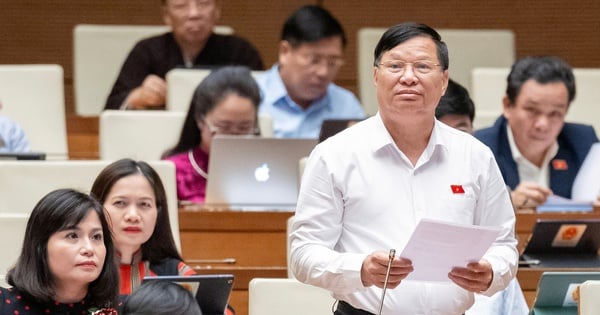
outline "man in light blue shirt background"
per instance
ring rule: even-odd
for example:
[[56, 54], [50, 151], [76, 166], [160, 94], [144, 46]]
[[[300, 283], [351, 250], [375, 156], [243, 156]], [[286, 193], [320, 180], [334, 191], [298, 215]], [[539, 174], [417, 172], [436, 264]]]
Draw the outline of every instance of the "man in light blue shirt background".
[[[5, 116], [0, 115], [0, 152], [26, 152], [30, 151], [28, 139], [26, 137], [25, 133], [19, 125], [14, 121]], [[0, 102], [0, 109], [2, 108], [2, 104]]]
[[274, 135], [278, 137], [317, 138], [323, 121], [327, 119], [361, 119], [366, 116], [359, 101], [352, 92], [332, 83], [343, 63], [343, 49], [346, 43], [345, 34], [341, 25], [329, 12], [318, 6], [308, 5], [300, 8], [293, 13], [284, 24], [279, 49], [278, 63], [257, 80], [262, 92], [262, 100], [259, 110], [260, 114], [269, 114], [273, 120]]

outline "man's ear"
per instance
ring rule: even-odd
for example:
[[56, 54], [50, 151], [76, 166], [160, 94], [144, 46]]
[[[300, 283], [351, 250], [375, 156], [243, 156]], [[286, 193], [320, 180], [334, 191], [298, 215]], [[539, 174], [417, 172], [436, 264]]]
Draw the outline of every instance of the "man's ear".
[[510, 116], [510, 109], [515, 106], [512, 104], [508, 97], [508, 95], [504, 95], [503, 100], [502, 98], [503, 108], [503, 116], [508, 119]]
[[172, 22], [170, 17], [168, 13], [167, 3], [166, 5], [166, 3], [162, 5], [161, 9], [162, 13], [162, 17], [164, 24], [169, 25], [167, 26], [172, 26]]
[[293, 49], [291, 45], [288, 41], [284, 40], [281, 40], [279, 44], [279, 53], [278, 58], [279, 64], [287, 64], [291, 53]]

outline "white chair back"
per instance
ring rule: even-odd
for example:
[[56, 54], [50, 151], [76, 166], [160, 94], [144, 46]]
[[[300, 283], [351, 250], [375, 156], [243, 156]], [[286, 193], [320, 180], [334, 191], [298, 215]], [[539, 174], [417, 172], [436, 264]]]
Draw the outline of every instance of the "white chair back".
[[575, 68], [573, 70], [576, 82], [576, 94], [575, 98], [571, 104], [567, 115], [566, 120], [570, 122], [577, 122], [594, 126], [596, 133], [600, 135], [600, 68]]
[[579, 304], [578, 308], [579, 312], [578, 315], [597, 315], [600, 308], [600, 281], [596, 280], [589, 280], [582, 283], [579, 287]]
[[5, 287], [9, 286], [5, 279], [8, 269], [12, 267], [15, 263], [20, 254], [29, 215], [28, 213], [0, 213], [0, 240], [2, 249], [0, 252], [0, 286]]
[[[0, 161], [0, 210], [0, 214], [13, 213], [29, 214], [40, 199], [52, 190], [63, 188], [72, 188], [85, 192], [89, 192], [96, 177], [102, 169], [112, 162], [107, 160], [70, 160], [66, 161]], [[168, 161], [147, 161], [156, 171], [160, 176], [166, 191], [170, 222], [176, 244], [179, 250], [180, 245], [177, 196], [174, 164]]]
[[327, 290], [315, 286], [304, 284], [294, 279], [286, 278], [253, 278], [249, 284], [249, 315], [278, 315], [282, 314], [293, 315], [304, 315], [308, 314], [317, 315], [330, 315], [332, 312], [332, 307], [335, 300]]
[[[178, 68], [169, 71], [166, 76], [167, 86], [167, 96], [166, 107], [168, 111], [176, 111], [187, 112], [195, 90], [200, 83], [210, 74], [211, 70], [205, 69], [184, 69]], [[253, 77], [256, 79], [263, 75], [264, 71], [255, 71], [251, 71]]]
[[[77, 115], [86, 116], [97, 116], [103, 110], [105, 103], [124, 61], [128, 54], [137, 42], [144, 38], [167, 32], [171, 29], [165, 25], [102, 25], [80, 24], [73, 29], [74, 55], [74, 63], [73, 68], [74, 80], [75, 107]], [[233, 29], [228, 26], [215, 26], [214, 32], [221, 34], [233, 34]]]
[[[514, 33], [510, 30], [456, 29], [439, 29], [443, 41], [448, 45], [450, 65], [449, 69], [450, 77], [469, 90], [471, 85], [471, 70], [475, 67], [510, 67], [515, 59]], [[371, 115], [377, 112], [377, 101], [375, 87], [373, 81], [373, 75], [374, 49], [381, 36], [385, 32], [386, 28], [361, 28], [358, 33], [358, 78], [360, 98], [367, 114]]]
[[99, 123], [99, 151], [100, 159], [107, 160], [113, 160], [127, 157], [138, 160], [160, 160], [163, 153], [176, 144], [180, 136], [186, 113], [185, 112], [153, 111], [132, 111], [106, 110], [101, 113]]
[[29, 141], [31, 150], [46, 153], [46, 159], [68, 159], [67, 137], [65, 111], [63, 68], [58, 65], [0, 65], [0, 101], [3, 105], [0, 113], [9, 117], [18, 123], [24, 130]]
[[506, 80], [511, 68], [483, 68], [479, 67], [472, 70], [471, 91], [470, 95], [475, 105], [476, 112], [474, 122], [474, 130], [491, 126], [494, 122], [503, 112], [503, 98], [505, 94], [507, 84]]

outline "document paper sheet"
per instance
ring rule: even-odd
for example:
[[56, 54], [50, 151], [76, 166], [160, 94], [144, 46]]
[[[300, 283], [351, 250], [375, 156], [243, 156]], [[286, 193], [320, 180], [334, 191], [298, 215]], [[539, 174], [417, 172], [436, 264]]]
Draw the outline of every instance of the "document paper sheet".
[[422, 219], [419, 223], [401, 254], [400, 257], [411, 259], [414, 271], [408, 275], [407, 280], [442, 282], [451, 282], [447, 275], [453, 267], [465, 267], [470, 262], [479, 261], [494, 241], [498, 235], [500, 228], [456, 224], [430, 219]]

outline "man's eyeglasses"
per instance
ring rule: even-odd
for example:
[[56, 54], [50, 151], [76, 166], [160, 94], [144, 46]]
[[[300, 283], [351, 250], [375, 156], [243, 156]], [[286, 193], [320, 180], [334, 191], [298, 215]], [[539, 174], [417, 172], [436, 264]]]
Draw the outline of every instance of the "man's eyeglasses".
[[343, 58], [338, 56], [328, 56], [317, 54], [304, 54], [300, 53], [299, 55], [301, 60], [301, 63], [305, 66], [309, 67], [313, 67], [320, 66], [324, 62], [328, 69], [336, 70], [340, 68], [344, 63]]
[[395, 60], [387, 61], [377, 64], [378, 67], [381, 67], [390, 73], [396, 74], [400, 74], [404, 73], [408, 66], [408, 65], [412, 65], [413, 71], [422, 74], [426, 74], [430, 73], [437, 67], [442, 65], [429, 61], [423, 61], [407, 62]]
[[205, 118], [204, 121], [206, 125], [209, 130], [213, 135], [217, 134], [226, 135], [256, 135], [260, 134], [259, 128], [253, 124], [238, 124], [222, 123], [216, 122], [218, 123], [212, 123]]

